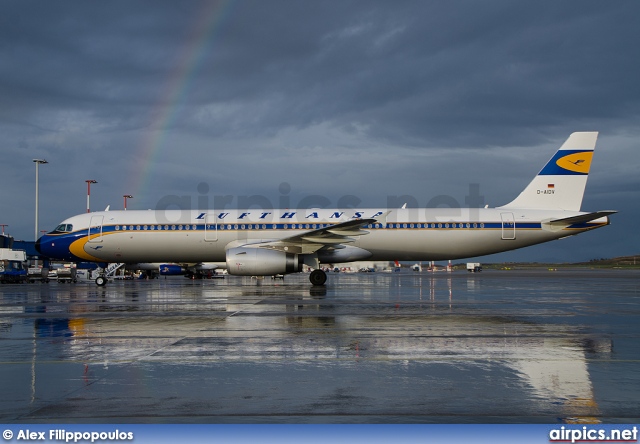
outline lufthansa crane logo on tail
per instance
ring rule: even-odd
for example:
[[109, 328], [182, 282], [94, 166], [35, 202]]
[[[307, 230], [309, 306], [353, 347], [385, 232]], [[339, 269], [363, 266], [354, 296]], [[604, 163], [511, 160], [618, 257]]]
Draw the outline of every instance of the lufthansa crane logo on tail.
[[593, 154], [593, 150], [574, 150], [576, 151], [559, 150], [555, 155], [539, 173], [541, 175], [585, 175], [589, 173]]
[[586, 151], [584, 152], [576, 153], [565, 156], [558, 159], [556, 163], [559, 167], [576, 173], [588, 174], [590, 167], [593, 154], [593, 151]]

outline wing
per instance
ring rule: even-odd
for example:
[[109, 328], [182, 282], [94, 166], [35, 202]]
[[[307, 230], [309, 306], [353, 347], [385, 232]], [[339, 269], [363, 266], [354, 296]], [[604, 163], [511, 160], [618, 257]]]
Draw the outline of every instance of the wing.
[[369, 232], [361, 229], [369, 224], [378, 223], [377, 219], [358, 219], [341, 223], [330, 225], [281, 239], [272, 241], [248, 244], [248, 246], [259, 248], [266, 248], [298, 254], [311, 254], [324, 247], [336, 249], [345, 248], [342, 244], [356, 241], [355, 237], [368, 234]]

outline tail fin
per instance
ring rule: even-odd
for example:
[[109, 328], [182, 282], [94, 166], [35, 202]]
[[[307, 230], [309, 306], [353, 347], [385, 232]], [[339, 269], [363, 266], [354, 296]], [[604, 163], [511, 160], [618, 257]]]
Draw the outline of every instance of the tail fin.
[[514, 200], [500, 208], [543, 209], [556, 209], [580, 211], [582, 201], [593, 154], [598, 134], [597, 132], [576, 132], [571, 134], [562, 146], [520, 195]]

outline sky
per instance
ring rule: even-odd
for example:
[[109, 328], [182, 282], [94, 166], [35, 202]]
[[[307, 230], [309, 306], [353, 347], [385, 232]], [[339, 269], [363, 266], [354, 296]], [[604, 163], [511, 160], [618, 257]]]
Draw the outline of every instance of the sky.
[[86, 211], [87, 179], [98, 181], [91, 188], [91, 210], [122, 209], [126, 193], [128, 209], [153, 209], [163, 202], [178, 200], [195, 208], [212, 208], [225, 201], [228, 209], [259, 195], [277, 207], [294, 208], [315, 199], [331, 206], [388, 207], [407, 201], [421, 207], [444, 201], [466, 206], [471, 190], [477, 189], [485, 205], [500, 206], [515, 198], [573, 131], [600, 131], [582, 210], [618, 210], [609, 227], [558, 241], [488, 257], [487, 261], [545, 261], [572, 262], [640, 253], [640, 241], [632, 221], [640, 217], [639, 137], [640, 133], [640, 2], [629, 0], [609, 2], [583, 0], [516, 2], [511, 0], [463, 1], [315, 1], [275, 0], [58, 2], [6, 0], [0, 3], [0, 222], [15, 239], [35, 239], [35, 158], [50, 162], [39, 167], [39, 230], [51, 230], [63, 219]]

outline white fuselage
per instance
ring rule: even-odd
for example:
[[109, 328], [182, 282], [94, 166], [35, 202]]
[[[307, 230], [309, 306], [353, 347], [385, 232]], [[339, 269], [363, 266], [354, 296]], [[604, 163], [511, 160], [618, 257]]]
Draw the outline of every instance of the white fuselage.
[[369, 260], [441, 260], [473, 257], [515, 249], [548, 241], [607, 225], [608, 218], [604, 217], [585, 223], [571, 225], [560, 229], [547, 226], [544, 221], [586, 214], [578, 211], [461, 208], [411, 209], [385, 209], [233, 210], [110, 211], [77, 215], [62, 222], [69, 228], [66, 232], [52, 232], [41, 239], [41, 252], [52, 257], [62, 257], [65, 250], [68, 259], [110, 262], [178, 262], [183, 263], [224, 262], [227, 250], [235, 246], [278, 240], [327, 226], [358, 219], [377, 219], [377, 223], [368, 224], [362, 228], [369, 234], [354, 237], [345, 244], [370, 252]]

